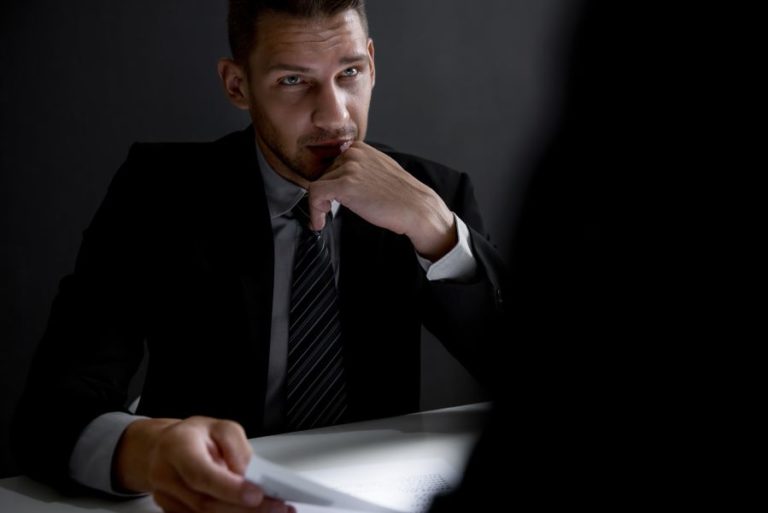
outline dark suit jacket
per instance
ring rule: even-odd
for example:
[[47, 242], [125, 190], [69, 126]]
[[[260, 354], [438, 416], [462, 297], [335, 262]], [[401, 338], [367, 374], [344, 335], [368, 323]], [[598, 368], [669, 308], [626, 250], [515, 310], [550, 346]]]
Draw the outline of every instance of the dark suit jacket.
[[[250, 437], [261, 435], [269, 349], [274, 256], [271, 226], [257, 162], [252, 128], [207, 144], [136, 144], [115, 177], [106, 198], [85, 234], [74, 273], [63, 279], [18, 412], [15, 427], [19, 461], [26, 473], [53, 483], [67, 484], [67, 461], [80, 432], [96, 415], [125, 408], [128, 384], [140, 364], [146, 346], [150, 358], [138, 413], [155, 417], [210, 416], [238, 420]], [[345, 357], [349, 390], [349, 420], [388, 416], [419, 409], [420, 331], [423, 322], [481, 382], [494, 318], [500, 306], [499, 265], [493, 248], [481, 233], [482, 225], [468, 177], [437, 164], [400, 153], [387, 152], [408, 171], [435, 190], [471, 229], [472, 246], [480, 267], [477, 279], [467, 284], [427, 281], [407, 238], [369, 224], [348, 210], [343, 212], [339, 284]]]

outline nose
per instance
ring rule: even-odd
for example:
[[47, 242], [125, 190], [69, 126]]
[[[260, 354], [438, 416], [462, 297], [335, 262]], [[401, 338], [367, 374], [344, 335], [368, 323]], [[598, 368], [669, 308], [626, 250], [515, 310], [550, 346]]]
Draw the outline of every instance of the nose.
[[312, 121], [315, 126], [320, 129], [331, 132], [344, 129], [346, 127], [350, 117], [346, 102], [347, 101], [346, 92], [334, 85], [329, 85], [318, 90], [317, 94], [315, 107], [312, 117]]

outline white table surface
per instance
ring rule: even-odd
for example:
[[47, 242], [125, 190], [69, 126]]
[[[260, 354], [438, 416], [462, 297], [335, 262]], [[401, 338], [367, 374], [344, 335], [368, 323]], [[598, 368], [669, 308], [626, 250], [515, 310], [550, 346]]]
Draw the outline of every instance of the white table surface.
[[[426, 458], [439, 458], [460, 472], [482, 425], [487, 408], [484, 403], [443, 409], [397, 417], [342, 425], [301, 432], [250, 439], [253, 450], [263, 457], [300, 472], [373, 463], [397, 463]], [[47, 486], [25, 477], [0, 478], [0, 513], [102, 513], [106, 512], [133, 513], [155, 513], [161, 511], [150, 497], [120, 501], [89, 497], [72, 498], [64, 496]], [[299, 508], [299, 513], [310, 510]]]

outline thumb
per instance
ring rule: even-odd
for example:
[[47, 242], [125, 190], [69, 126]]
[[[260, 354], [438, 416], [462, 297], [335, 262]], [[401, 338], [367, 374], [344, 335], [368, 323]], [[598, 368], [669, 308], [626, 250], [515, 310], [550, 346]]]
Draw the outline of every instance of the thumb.
[[324, 187], [316, 187], [318, 186], [310, 188], [309, 193], [310, 221], [310, 228], [315, 231], [320, 231], [325, 227], [327, 214], [331, 211], [332, 206], [331, 199], [323, 196]]

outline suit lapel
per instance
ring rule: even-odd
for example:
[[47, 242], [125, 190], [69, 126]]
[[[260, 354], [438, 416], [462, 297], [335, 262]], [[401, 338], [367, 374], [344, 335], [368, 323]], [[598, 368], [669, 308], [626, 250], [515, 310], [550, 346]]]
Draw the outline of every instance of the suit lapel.
[[342, 206], [342, 215], [339, 290], [345, 363], [348, 385], [350, 413], [354, 418], [364, 411], [369, 398], [366, 393], [368, 380], [366, 376], [366, 349], [365, 342], [372, 327], [367, 320], [371, 317], [371, 308], [375, 308], [368, 300], [371, 296], [370, 290], [376, 269], [381, 265], [384, 231], [368, 223], [352, 212]]
[[358, 298], [367, 296], [364, 292], [371, 277], [371, 270], [376, 268], [383, 243], [384, 230], [368, 223], [348, 209], [341, 207], [342, 218], [340, 263], [341, 267], [339, 279], [340, 301], [344, 311], [354, 311]]
[[[242, 404], [242, 419], [250, 419], [244, 423], [247, 433], [258, 433], [261, 428], [263, 413], [263, 401], [266, 391], [271, 328], [274, 263], [274, 247], [271, 223], [263, 183], [256, 158], [254, 131], [250, 128], [222, 141], [224, 147], [221, 160], [216, 163], [216, 171], [225, 177], [219, 221], [213, 228], [215, 233], [222, 234], [221, 245], [221, 265], [231, 266], [229, 270], [239, 281], [248, 328], [243, 354], [236, 357], [242, 357], [255, 364], [254, 372], [242, 377], [243, 385], [250, 391], [245, 394], [234, 394]], [[241, 401], [242, 397], [257, 397], [258, 401]]]

